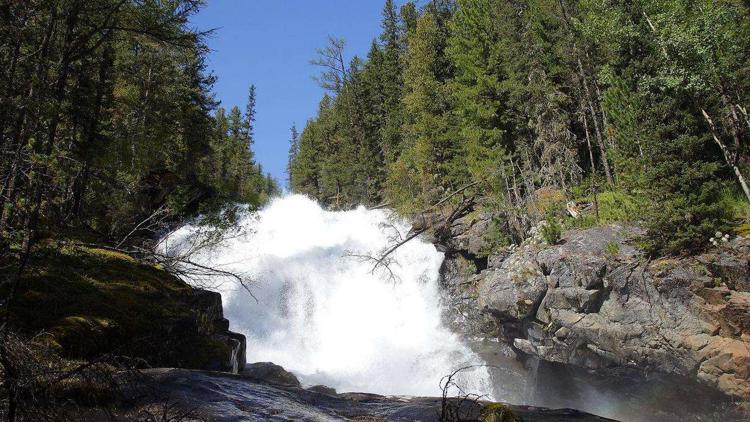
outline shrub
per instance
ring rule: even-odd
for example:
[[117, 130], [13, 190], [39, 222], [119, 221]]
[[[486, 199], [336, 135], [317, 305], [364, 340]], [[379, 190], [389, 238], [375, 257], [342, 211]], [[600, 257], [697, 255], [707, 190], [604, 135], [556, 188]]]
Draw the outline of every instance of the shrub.
[[542, 237], [547, 244], [552, 245], [557, 244], [560, 240], [562, 233], [562, 227], [555, 218], [548, 218], [545, 222], [547, 223], [542, 225], [541, 230]]
[[627, 193], [615, 191], [607, 191], [599, 194], [597, 198], [599, 209], [599, 216], [600, 222], [606, 223], [615, 222], [623, 222], [639, 220], [642, 216], [640, 212], [642, 208], [643, 199]]
[[536, 221], [547, 216], [561, 214], [565, 208], [565, 195], [561, 190], [550, 187], [545, 187], [537, 190], [533, 193], [527, 204], [527, 211], [532, 220]]
[[512, 242], [510, 235], [506, 231], [504, 223], [497, 218], [493, 217], [483, 237], [483, 243], [480, 252], [482, 255], [489, 256], [496, 252], [503, 247], [509, 246]]
[[654, 187], [649, 206], [645, 208], [644, 219], [647, 230], [648, 251], [653, 255], [688, 253], [703, 249], [709, 245], [708, 240], [716, 231], [726, 232], [732, 217], [731, 212], [721, 201], [721, 193], [728, 183], [719, 181], [716, 174], [721, 165], [711, 162], [697, 162], [690, 164], [669, 162], [653, 169]]
[[483, 407], [481, 414], [483, 422], [516, 422], [521, 420], [513, 411], [509, 406], [499, 403], [492, 403]]

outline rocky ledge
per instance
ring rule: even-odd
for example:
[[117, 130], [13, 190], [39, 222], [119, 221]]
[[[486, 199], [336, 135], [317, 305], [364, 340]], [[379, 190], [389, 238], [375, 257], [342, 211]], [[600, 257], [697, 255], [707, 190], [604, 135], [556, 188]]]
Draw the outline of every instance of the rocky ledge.
[[187, 319], [188, 324], [195, 322], [195, 331], [198, 335], [207, 336], [212, 340], [220, 345], [219, 352], [205, 362], [204, 369], [237, 373], [243, 371], [246, 365], [246, 337], [242, 334], [234, 332], [229, 330], [229, 321], [223, 315], [222, 297], [219, 293], [200, 289], [194, 289], [190, 307], [194, 310], [193, 319]]
[[443, 246], [448, 251], [443, 270], [443, 282], [454, 328], [476, 337], [496, 337], [510, 344], [518, 354], [602, 372], [621, 370], [673, 374], [697, 380], [741, 401], [750, 401], [750, 239], [739, 238], [723, 244], [699, 256], [650, 260], [634, 245], [642, 232], [638, 227], [614, 225], [565, 232], [557, 245], [547, 245], [539, 239], [530, 239], [521, 245], [487, 257], [480, 255], [487, 218], [464, 217], [454, 223], [449, 241]]
[[[143, 371], [149, 380], [149, 395], [138, 395], [136, 400], [131, 402], [125, 414], [145, 414], [180, 415], [185, 420], [235, 421], [239, 420], [366, 421], [439, 421], [443, 402], [441, 398], [422, 398], [378, 395], [363, 393], [338, 393], [328, 387], [318, 386], [303, 388], [294, 375], [271, 363], [257, 363], [248, 366], [247, 370], [235, 375], [227, 373], [178, 369], [156, 369]], [[460, 407], [460, 420], [545, 422], [550, 421], [606, 421], [607, 419], [568, 409], [548, 409], [526, 406], [515, 406], [496, 403], [450, 400], [447, 405]]]

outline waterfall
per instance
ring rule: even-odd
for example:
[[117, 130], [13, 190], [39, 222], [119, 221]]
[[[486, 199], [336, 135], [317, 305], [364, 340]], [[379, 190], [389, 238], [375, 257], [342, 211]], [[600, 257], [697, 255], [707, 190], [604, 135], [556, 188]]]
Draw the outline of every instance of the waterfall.
[[245, 275], [253, 281], [249, 293], [230, 280], [218, 278], [211, 280], [224, 297], [225, 314], [234, 329], [248, 336], [248, 361], [272, 361], [295, 373], [305, 385], [324, 384], [342, 391], [357, 391], [386, 394], [439, 396], [442, 377], [461, 367], [481, 365], [461, 372], [459, 383], [464, 392], [492, 395], [490, 377], [481, 359], [441, 323], [438, 277], [443, 255], [430, 243], [415, 238], [396, 250], [388, 267], [373, 268], [371, 257], [376, 257], [408, 232], [409, 225], [386, 210], [368, 210], [363, 207], [348, 211], [335, 212], [323, 210], [316, 202], [298, 194], [275, 199], [260, 211], [243, 215], [230, 235], [212, 247], [196, 248], [203, 232], [196, 226], [186, 226], [173, 233], [163, 244], [168, 254], [197, 248], [190, 259], [196, 263]]

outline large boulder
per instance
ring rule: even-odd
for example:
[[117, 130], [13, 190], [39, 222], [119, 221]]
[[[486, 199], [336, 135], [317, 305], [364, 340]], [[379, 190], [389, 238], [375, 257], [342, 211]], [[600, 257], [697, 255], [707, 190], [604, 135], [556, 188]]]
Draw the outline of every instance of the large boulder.
[[150, 366], [173, 366], [238, 372], [244, 364], [245, 336], [231, 332], [223, 315], [221, 294], [194, 288], [165, 270], [139, 261], [127, 255], [109, 250], [65, 244], [40, 244], [37, 258], [32, 261], [19, 286], [10, 323], [20, 335], [31, 337], [45, 331], [44, 341], [55, 352], [68, 359], [97, 359], [106, 353], [134, 357]]
[[264, 382], [271, 384], [290, 386], [297, 387], [301, 387], [301, 384], [297, 377], [292, 373], [286, 370], [282, 366], [269, 362], [258, 362], [247, 365], [241, 373], [242, 376], [253, 380]]

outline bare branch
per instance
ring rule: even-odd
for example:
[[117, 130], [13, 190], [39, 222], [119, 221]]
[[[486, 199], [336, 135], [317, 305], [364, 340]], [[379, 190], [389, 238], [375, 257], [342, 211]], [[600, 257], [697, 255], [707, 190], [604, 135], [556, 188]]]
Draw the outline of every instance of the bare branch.
[[310, 64], [324, 68], [320, 75], [314, 78], [322, 88], [338, 93], [341, 91], [348, 78], [348, 71], [344, 59], [344, 54], [345, 40], [328, 35], [328, 45], [324, 48], [316, 50], [318, 57], [310, 61]]

